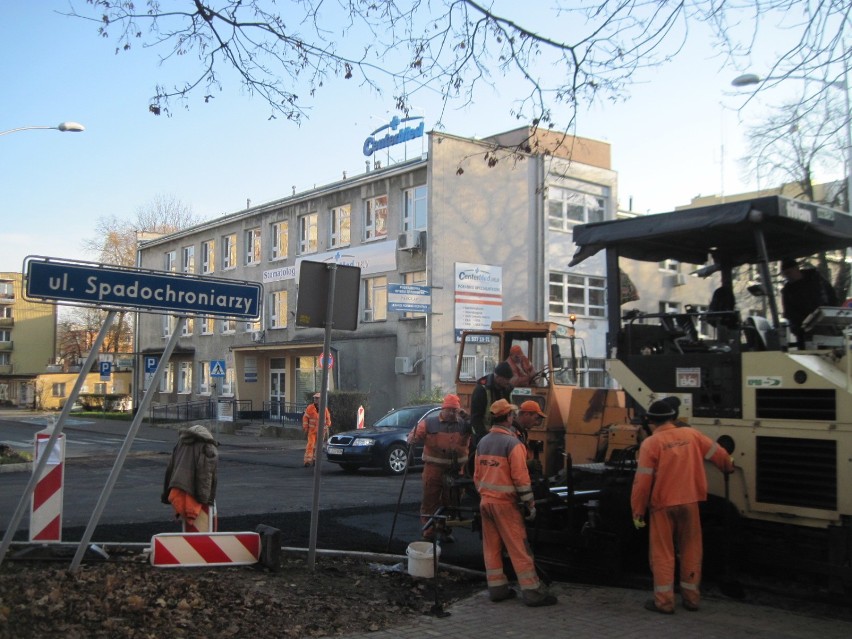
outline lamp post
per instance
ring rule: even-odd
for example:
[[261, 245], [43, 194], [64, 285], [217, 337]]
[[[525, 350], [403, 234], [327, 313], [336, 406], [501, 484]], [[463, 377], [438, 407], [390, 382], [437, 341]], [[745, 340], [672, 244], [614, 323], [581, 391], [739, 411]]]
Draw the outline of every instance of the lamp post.
[[80, 123], [68, 121], [69, 122], [63, 122], [56, 126], [27, 126], [19, 127], [3, 131], [0, 131], [0, 136], [20, 131], [38, 129], [57, 130], [61, 132], [81, 132], [85, 130], [85, 127]]
[[[846, 186], [847, 190], [846, 199], [847, 211], [852, 213], [852, 106], [850, 106], [850, 98], [849, 85], [845, 68], [843, 81], [829, 82], [815, 78], [809, 78], [794, 76], [786, 76], [791, 79], [799, 79], [807, 81], [814, 81], [824, 85], [834, 87], [844, 91], [846, 118], [846, 141], [845, 145], [846, 167]], [[762, 78], [755, 74], [747, 73], [734, 78], [731, 83], [733, 87], [742, 87], [760, 84], [766, 81], [778, 79], [772, 77]]]

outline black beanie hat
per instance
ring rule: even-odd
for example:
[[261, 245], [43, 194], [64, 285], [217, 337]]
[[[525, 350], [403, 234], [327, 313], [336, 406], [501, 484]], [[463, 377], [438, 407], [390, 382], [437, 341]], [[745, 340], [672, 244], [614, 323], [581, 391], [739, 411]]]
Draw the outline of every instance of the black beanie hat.
[[508, 363], [504, 362], [500, 362], [494, 369], [494, 374], [507, 379], [511, 379], [513, 375], [511, 367]]
[[672, 398], [667, 398], [665, 399], [656, 401], [651, 404], [647, 412], [648, 417], [654, 421], [674, 419], [677, 417], [678, 411], [669, 400]]

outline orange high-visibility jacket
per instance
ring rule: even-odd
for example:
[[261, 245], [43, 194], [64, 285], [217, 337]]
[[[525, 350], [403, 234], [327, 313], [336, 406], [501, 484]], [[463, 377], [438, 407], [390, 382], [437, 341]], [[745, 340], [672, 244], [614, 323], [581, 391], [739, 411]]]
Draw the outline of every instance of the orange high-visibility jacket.
[[[317, 407], [312, 402], [306, 409], [302, 419], [303, 430], [306, 431], [309, 429], [317, 429], [319, 422], [319, 412]], [[328, 408], [325, 409], [325, 423], [324, 428], [327, 432], [331, 427], [331, 417]]]
[[643, 515], [650, 504], [651, 512], [667, 507], [704, 501], [707, 497], [707, 484], [704, 461], [710, 461], [723, 471], [731, 471], [732, 463], [726, 450], [705, 435], [690, 427], [678, 427], [669, 422], [657, 427], [652, 435], [643, 442], [640, 448], [638, 465], [632, 489], [631, 506], [633, 515]]
[[465, 420], [459, 419], [448, 421], [441, 420], [441, 411], [427, 417], [419, 422], [408, 438], [409, 444], [416, 442], [424, 442], [423, 461], [427, 463], [431, 463], [449, 467], [455, 464], [463, 468], [467, 461], [469, 454], [471, 431], [469, 423]]
[[516, 504], [519, 500], [533, 506], [533, 494], [527, 464], [526, 448], [513, 432], [504, 426], [492, 426], [488, 434], [479, 442], [476, 452], [474, 475], [474, 482], [483, 503], [507, 502]]

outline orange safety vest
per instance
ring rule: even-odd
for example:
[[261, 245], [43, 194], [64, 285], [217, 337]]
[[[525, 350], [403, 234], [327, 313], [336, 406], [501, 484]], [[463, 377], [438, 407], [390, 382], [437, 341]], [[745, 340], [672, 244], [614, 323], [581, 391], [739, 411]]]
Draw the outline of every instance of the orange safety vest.
[[525, 446], [506, 425], [493, 425], [489, 433], [478, 443], [474, 467], [474, 482], [483, 503], [516, 503], [520, 501], [533, 505], [533, 495], [529, 473], [526, 462], [527, 454]]
[[437, 464], [448, 468], [454, 464], [462, 468], [467, 463], [469, 452], [471, 431], [468, 422], [464, 420], [446, 421], [442, 420], [439, 412], [419, 421], [409, 442], [424, 442], [423, 461], [427, 463]]
[[[303, 430], [316, 429], [319, 423], [319, 412], [317, 407], [312, 402], [306, 409], [302, 419]], [[325, 423], [324, 428], [327, 432], [331, 427], [331, 416], [328, 408], [325, 409]]]

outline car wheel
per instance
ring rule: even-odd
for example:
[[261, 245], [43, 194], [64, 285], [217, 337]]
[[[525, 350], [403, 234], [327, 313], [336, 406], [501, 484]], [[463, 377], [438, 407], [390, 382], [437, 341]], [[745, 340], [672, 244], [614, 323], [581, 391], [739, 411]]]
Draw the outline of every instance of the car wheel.
[[361, 467], [357, 464], [349, 463], [344, 463], [339, 465], [343, 471], [347, 473], [352, 473], [357, 471]]
[[385, 455], [385, 460], [384, 469], [388, 474], [397, 475], [404, 473], [408, 465], [409, 460], [408, 455], [408, 448], [400, 444], [391, 445]]

